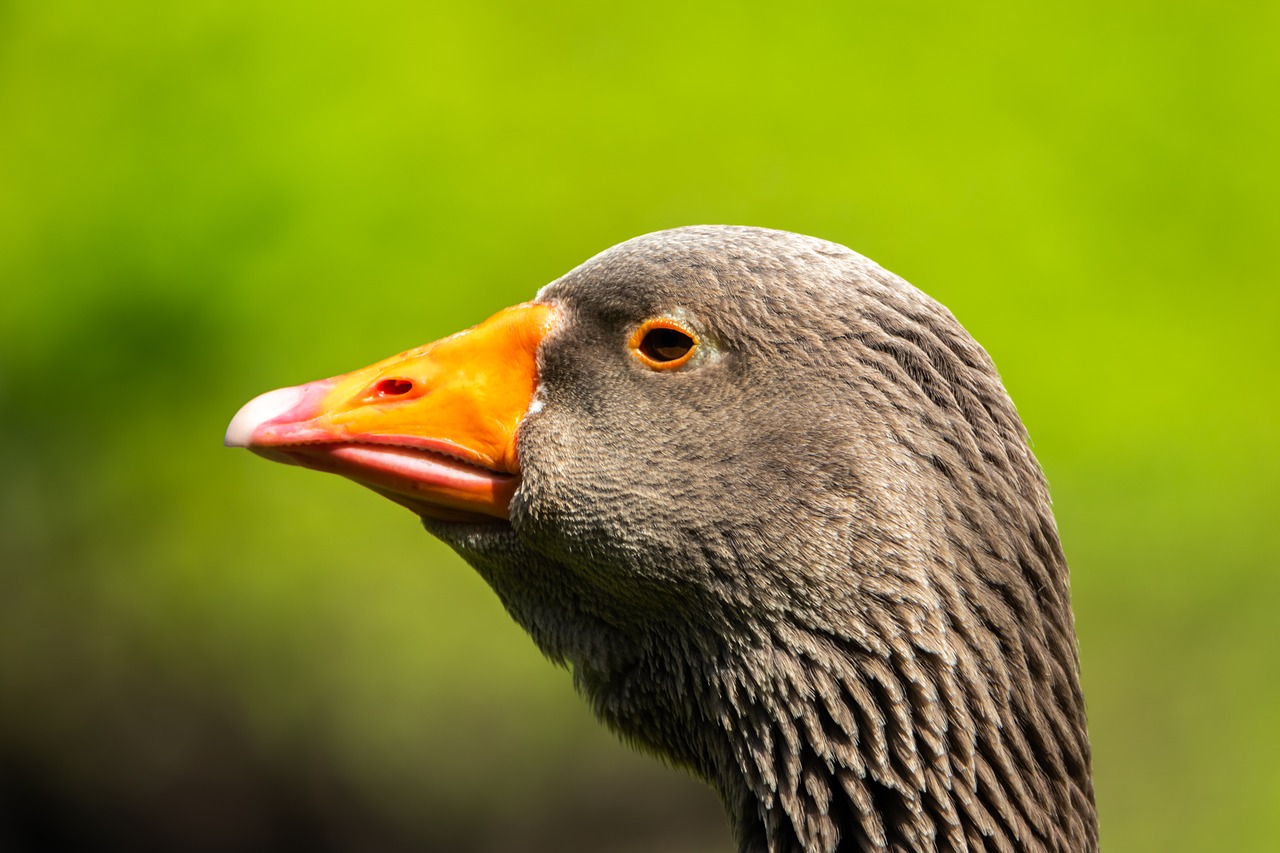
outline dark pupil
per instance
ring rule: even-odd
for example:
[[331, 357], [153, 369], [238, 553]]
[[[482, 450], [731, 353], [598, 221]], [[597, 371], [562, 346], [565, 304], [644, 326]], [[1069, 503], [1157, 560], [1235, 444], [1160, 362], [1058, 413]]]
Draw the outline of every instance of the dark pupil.
[[648, 332], [643, 339], [642, 346], [643, 352], [654, 361], [661, 362], [674, 361], [686, 355], [693, 346], [694, 342], [690, 336], [678, 330], [665, 328], [655, 328]]

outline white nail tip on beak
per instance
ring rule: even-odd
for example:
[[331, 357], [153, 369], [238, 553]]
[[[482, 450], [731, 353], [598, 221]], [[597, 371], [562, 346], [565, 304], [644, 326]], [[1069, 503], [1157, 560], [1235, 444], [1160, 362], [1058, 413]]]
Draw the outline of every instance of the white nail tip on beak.
[[301, 386], [292, 386], [269, 391], [254, 398], [241, 407], [228, 425], [224, 438], [224, 444], [229, 447], [248, 447], [254, 431], [262, 424], [288, 412], [299, 404], [305, 395], [305, 388]]

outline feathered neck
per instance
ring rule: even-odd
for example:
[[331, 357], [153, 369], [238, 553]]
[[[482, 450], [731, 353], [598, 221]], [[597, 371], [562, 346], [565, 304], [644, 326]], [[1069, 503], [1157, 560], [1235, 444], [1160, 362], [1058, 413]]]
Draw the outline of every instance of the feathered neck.
[[[1067, 675], [1072, 662], [1036, 653], [1037, 664], [999, 660], [1026, 638], [988, 636], [1000, 648], [976, 646], [955, 625], [931, 634], [912, 631], [909, 606], [900, 600], [883, 624], [896, 626], [892, 633], [853, 637], [838, 630], [778, 623], [751, 639], [699, 649], [686, 631], [676, 646], [652, 635], [650, 651], [606, 673], [577, 668], [578, 684], [602, 720], [630, 741], [705, 778], [721, 795], [742, 851], [777, 853], [871, 850], [1096, 850], [1097, 833], [1082, 704]], [[698, 660], [671, 666], [693, 652]]]

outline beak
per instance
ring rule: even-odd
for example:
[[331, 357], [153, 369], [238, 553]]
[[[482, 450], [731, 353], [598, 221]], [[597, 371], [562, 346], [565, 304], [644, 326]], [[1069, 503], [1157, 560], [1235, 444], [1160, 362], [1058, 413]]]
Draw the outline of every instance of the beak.
[[537, 348], [555, 323], [555, 310], [546, 304], [526, 303], [505, 309], [475, 327], [342, 376], [267, 392], [243, 406], [227, 427], [226, 446], [245, 447], [268, 458], [345, 476], [426, 517], [449, 521], [507, 520], [509, 502], [520, 482], [517, 434], [537, 387]]

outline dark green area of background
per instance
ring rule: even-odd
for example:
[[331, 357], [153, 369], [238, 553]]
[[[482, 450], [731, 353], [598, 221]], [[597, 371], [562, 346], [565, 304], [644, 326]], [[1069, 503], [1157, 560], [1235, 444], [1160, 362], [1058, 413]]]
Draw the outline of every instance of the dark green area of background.
[[1047, 469], [1072, 570], [1104, 844], [1110, 850], [1268, 850], [1280, 835], [1280, 522], [1277, 248], [1280, 231], [1280, 6], [1274, 3], [893, 4], [839, 3], [458, 4], [0, 1], [0, 841], [43, 838], [38, 850], [728, 850], [711, 795], [612, 742], [469, 570], [398, 508], [344, 482], [278, 466], [220, 447], [223, 426], [241, 403], [263, 390], [342, 372], [477, 322], [614, 242], [657, 228], [712, 221], [780, 227], [840, 241], [878, 260], [946, 303], [995, 357]]

